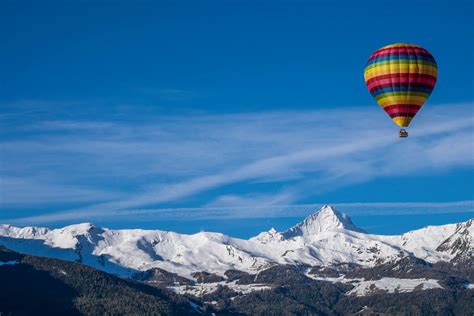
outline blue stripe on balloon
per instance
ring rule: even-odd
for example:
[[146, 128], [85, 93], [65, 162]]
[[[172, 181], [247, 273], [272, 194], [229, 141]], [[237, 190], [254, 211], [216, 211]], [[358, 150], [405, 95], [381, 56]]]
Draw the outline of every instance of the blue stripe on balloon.
[[429, 56], [404, 54], [397, 55], [393, 55], [376, 58], [372, 60], [369, 61], [367, 65], [369, 65], [373, 64], [377, 62], [387, 61], [394, 60], [392, 61], [405, 60], [422, 60], [430, 62], [436, 65], [435, 59]]
[[392, 92], [405, 91], [409, 91], [420, 92], [430, 94], [432, 90], [432, 88], [424, 87], [415, 87], [399, 86], [397, 87], [390, 87], [379, 89], [378, 89], [372, 93], [371, 93], [374, 97], [385, 93]]

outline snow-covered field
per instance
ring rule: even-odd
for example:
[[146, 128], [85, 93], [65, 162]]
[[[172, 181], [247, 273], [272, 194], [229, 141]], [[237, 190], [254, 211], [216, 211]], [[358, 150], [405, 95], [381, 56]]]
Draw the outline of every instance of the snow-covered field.
[[359, 278], [344, 278], [344, 276], [336, 277], [319, 277], [309, 274], [305, 274], [309, 277], [316, 280], [325, 281], [333, 283], [344, 283], [354, 285], [353, 289], [345, 294], [349, 295], [366, 296], [378, 292], [383, 291], [387, 293], [396, 293], [411, 292], [415, 290], [423, 290], [439, 288], [444, 288], [439, 284], [438, 280], [430, 279], [422, 279], [424, 278], [417, 279], [397, 278], [385, 277], [378, 280], [366, 280]]
[[443, 287], [439, 284], [437, 280], [431, 279], [410, 279], [390, 278], [386, 277], [379, 280], [362, 281], [354, 283], [355, 287], [346, 294], [351, 295], [364, 296], [380, 291], [384, 291], [388, 293], [396, 293], [411, 292], [417, 289], [420, 290], [434, 289], [438, 288], [442, 289]]
[[238, 293], [244, 295], [250, 293], [254, 291], [259, 291], [271, 289], [271, 287], [267, 285], [263, 284], [251, 284], [245, 285], [235, 283], [237, 281], [229, 282], [221, 281], [223, 282], [208, 283], [204, 283], [193, 285], [173, 286], [167, 287], [170, 289], [179, 294], [190, 294], [199, 297], [216, 291], [219, 286], [226, 286]]

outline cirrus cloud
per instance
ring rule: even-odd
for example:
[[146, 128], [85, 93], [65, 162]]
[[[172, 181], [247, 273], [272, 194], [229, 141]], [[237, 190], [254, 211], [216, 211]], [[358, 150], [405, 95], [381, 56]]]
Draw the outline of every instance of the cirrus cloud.
[[[382, 111], [373, 111], [373, 107], [352, 107], [313, 111], [296, 111], [200, 115], [156, 115], [137, 120], [52, 120], [46, 117], [32, 124], [32, 119], [19, 120], [7, 127], [10, 132], [0, 140], [1, 165], [0, 212], [4, 214], [12, 207], [30, 207], [40, 202], [44, 204], [63, 202], [63, 211], [30, 215], [25, 221], [51, 221], [63, 219], [86, 220], [95, 216], [111, 216], [117, 212], [146, 207], [166, 206], [167, 203], [178, 203], [202, 194], [207, 194], [195, 202], [204, 208], [226, 202], [225, 208], [260, 200], [269, 205], [283, 195], [285, 204], [295, 203], [307, 197], [310, 188], [319, 187], [321, 194], [343, 186], [366, 182], [376, 178], [405, 174], [423, 174], [463, 167], [473, 167], [473, 134], [474, 118], [470, 114], [472, 103], [431, 106], [429, 112], [421, 111], [407, 140], [398, 139], [394, 128], [387, 121]], [[40, 194], [19, 194], [16, 183], [37, 184], [24, 189], [33, 192], [36, 188]], [[225, 193], [225, 187], [241, 184], [247, 187], [241, 194]], [[71, 196], [85, 205], [79, 208], [67, 209]]]

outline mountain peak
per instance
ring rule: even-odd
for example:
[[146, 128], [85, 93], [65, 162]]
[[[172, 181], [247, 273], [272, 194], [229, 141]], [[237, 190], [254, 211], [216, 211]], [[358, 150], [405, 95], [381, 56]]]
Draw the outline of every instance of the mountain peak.
[[273, 227], [267, 232], [273, 235], [277, 233], [277, 230]]
[[261, 233], [252, 239], [258, 240], [259, 242], [266, 243], [276, 241], [278, 241], [282, 239], [282, 235], [273, 227], [269, 230]]
[[283, 233], [284, 238], [289, 238], [297, 236], [310, 236], [321, 232], [338, 230], [342, 229], [360, 232], [364, 231], [355, 226], [352, 222], [349, 216], [336, 210], [335, 208], [329, 205], [324, 205], [322, 208], [306, 217], [305, 220], [297, 224]]
[[93, 230], [97, 228], [93, 223], [85, 222], [86, 223], [82, 223], [70, 225], [63, 228], [64, 231], [68, 231], [69, 232], [73, 235], [83, 235], [89, 233]]

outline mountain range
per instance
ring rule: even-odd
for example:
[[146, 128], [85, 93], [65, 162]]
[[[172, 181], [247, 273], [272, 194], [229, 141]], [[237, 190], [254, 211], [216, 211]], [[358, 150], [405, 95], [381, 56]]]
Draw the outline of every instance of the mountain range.
[[190, 235], [154, 230], [114, 230], [98, 227], [88, 223], [73, 225], [58, 229], [52, 229], [40, 227], [28, 227], [20, 228], [8, 225], [0, 225], [0, 244], [19, 252], [79, 262], [113, 274], [128, 276], [135, 272], [158, 268], [186, 277], [192, 277], [193, 273], [203, 271], [223, 276], [227, 270], [238, 270], [250, 273], [256, 273], [275, 265], [288, 264], [329, 267], [342, 264], [353, 264], [365, 267], [369, 267], [413, 256], [431, 263], [442, 261], [447, 262], [463, 261], [472, 258], [474, 229], [473, 220], [461, 223], [438, 226], [432, 226], [395, 236], [369, 234], [356, 227], [348, 216], [327, 205], [284, 232], [278, 232], [273, 228], [247, 240], [232, 237], [219, 233], [201, 232]]
[[[293, 291], [299, 291], [302, 285], [332, 290], [330, 297], [338, 297], [334, 304], [349, 304], [351, 312], [357, 312], [357, 308], [368, 314], [374, 311], [370, 303], [366, 309], [358, 303], [369, 297], [388, 295], [392, 300], [402, 294], [432, 295], [436, 293], [449, 291], [457, 299], [467, 298], [474, 310], [473, 284], [474, 280], [474, 220], [440, 226], [430, 226], [400, 235], [392, 236], [369, 234], [355, 225], [348, 216], [327, 205], [286, 231], [279, 232], [272, 228], [249, 239], [234, 238], [220, 233], [202, 232], [190, 235], [156, 230], [113, 230], [86, 223], [55, 229], [40, 227], [16, 227], [9, 225], [0, 225], [0, 245], [19, 253], [79, 263], [119, 277], [172, 291], [207, 305], [214, 311], [233, 311], [245, 314], [258, 314], [256, 309], [248, 310], [249, 302], [257, 295], [282, 295], [279, 289], [294, 285]], [[303, 308], [299, 299], [295, 299], [296, 308]], [[257, 306], [267, 306], [265, 300]], [[331, 311], [331, 304], [327, 303], [327, 311]]]

